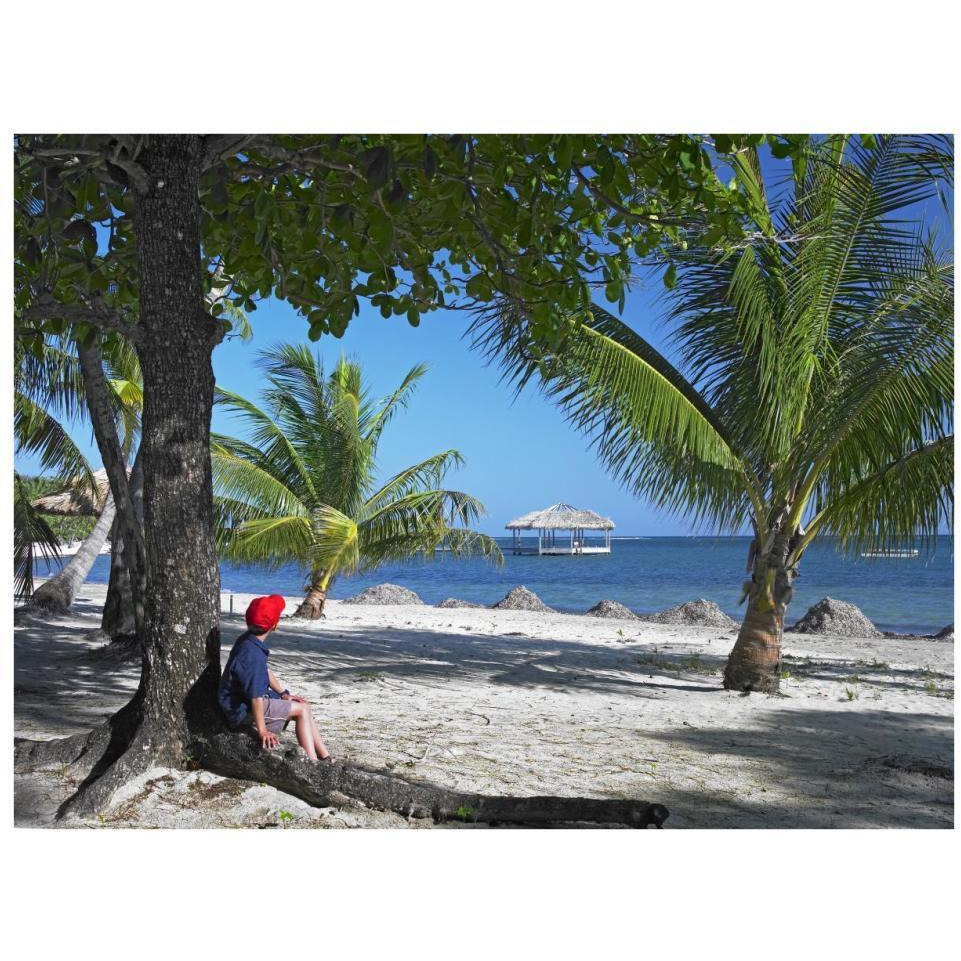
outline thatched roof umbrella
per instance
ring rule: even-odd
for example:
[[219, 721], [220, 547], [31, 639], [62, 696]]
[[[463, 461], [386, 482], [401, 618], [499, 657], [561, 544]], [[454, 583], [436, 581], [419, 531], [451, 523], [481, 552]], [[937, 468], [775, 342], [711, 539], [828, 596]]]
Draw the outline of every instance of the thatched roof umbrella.
[[[509, 522], [505, 528], [514, 531], [514, 549], [520, 550], [519, 532], [523, 530], [539, 530], [538, 553], [610, 553], [610, 532], [615, 526], [611, 519], [603, 517], [595, 511], [578, 509], [566, 503], [558, 503], [542, 510], [530, 512]], [[586, 548], [583, 543], [583, 534], [584, 530], [602, 530], [607, 532], [604, 548]], [[556, 537], [553, 532], [558, 530], [569, 530], [571, 534], [571, 544], [569, 549], [556, 547]]]
[[43, 496], [31, 502], [33, 507], [44, 513], [66, 516], [99, 516], [109, 489], [109, 483], [105, 469], [101, 469], [93, 473], [98, 493], [95, 502], [88, 487], [81, 485], [79, 477], [75, 482], [75, 486], [62, 492]]

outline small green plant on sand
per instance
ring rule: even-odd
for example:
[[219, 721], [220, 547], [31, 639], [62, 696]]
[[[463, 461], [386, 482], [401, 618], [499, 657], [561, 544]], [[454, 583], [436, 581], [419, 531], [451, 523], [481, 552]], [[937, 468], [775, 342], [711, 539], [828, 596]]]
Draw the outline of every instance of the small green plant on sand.
[[293, 820], [293, 816], [291, 812], [284, 810], [280, 810], [277, 815], [282, 827], [286, 829], [291, 821]]
[[867, 660], [861, 659], [854, 662], [854, 665], [860, 667], [869, 667], [875, 670], [884, 670], [889, 669], [890, 665], [886, 662], [881, 661], [876, 658], [869, 662]]
[[383, 679], [383, 675], [376, 671], [364, 671], [359, 674], [358, 679], [365, 682], [369, 682], [378, 681]]
[[474, 813], [474, 811], [471, 807], [464, 805], [457, 807], [454, 815], [460, 820], [466, 822], [470, 820]]
[[858, 700], [860, 696], [860, 692], [855, 688], [849, 687], [845, 687], [845, 694], [848, 701]]

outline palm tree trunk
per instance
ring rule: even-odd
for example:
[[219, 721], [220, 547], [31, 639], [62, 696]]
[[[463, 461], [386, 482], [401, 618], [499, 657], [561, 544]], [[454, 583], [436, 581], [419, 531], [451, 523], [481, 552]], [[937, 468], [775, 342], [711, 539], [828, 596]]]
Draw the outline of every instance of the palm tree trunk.
[[779, 614], [777, 605], [765, 606], [763, 598], [759, 595], [750, 600], [737, 640], [728, 660], [724, 675], [724, 688], [731, 690], [776, 693], [779, 687], [783, 625], [783, 615]]
[[763, 537], [755, 540], [753, 548], [753, 574], [750, 586], [748, 605], [736, 642], [726, 665], [723, 684], [726, 689], [748, 692], [777, 693], [779, 688], [784, 617], [793, 592], [791, 586], [797, 570], [787, 561], [796, 542], [797, 533], [776, 528], [765, 532]]
[[321, 571], [313, 575], [305, 598], [293, 615], [295, 618], [314, 619], [324, 618], [324, 608], [329, 587], [330, 575]]
[[81, 368], [87, 405], [99, 451], [109, 480], [110, 490], [117, 508], [118, 528], [124, 547], [125, 558], [130, 576], [132, 607], [136, 623], [135, 631], [139, 638], [143, 636], [146, 563], [143, 529], [135, 511], [126, 467], [127, 459], [121, 448], [110, 400], [109, 390], [103, 370], [101, 350], [98, 342], [84, 343], [77, 340], [77, 350]]
[[77, 591], [86, 579], [110, 532], [116, 512], [113, 498], [108, 492], [101, 514], [94, 527], [79, 549], [62, 570], [39, 587], [31, 597], [30, 606], [54, 613], [65, 613], [69, 611]]
[[[137, 633], [137, 619], [134, 603], [132, 569], [136, 561], [132, 555], [136, 545], [129, 545], [124, 539], [122, 522], [119, 516], [115, 518], [111, 539], [112, 546], [110, 579], [102, 616], [101, 631], [113, 638], [118, 637], [129, 638]], [[129, 490], [135, 513], [142, 529], [142, 507], [143, 473], [142, 460], [139, 451], [135, 458], [129, 482]]]

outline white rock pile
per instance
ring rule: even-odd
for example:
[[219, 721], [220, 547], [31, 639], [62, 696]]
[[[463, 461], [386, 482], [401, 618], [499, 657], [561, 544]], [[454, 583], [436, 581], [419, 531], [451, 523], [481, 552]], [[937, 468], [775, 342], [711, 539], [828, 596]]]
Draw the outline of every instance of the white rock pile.
[[603, 599], [585, 613], [588, 616], [603, 618], [633, 620], [639, 620], [638, 616], [632, 611], [624, 605], [616, 601], [608, 599]]
[[400, 586], [388, 583], [370, 587], [362, 591], [354, 597], [345, 599], [342, 603], [349, 604], [390, 605], [423, 605], [424, 603], [416, 593]]
[[731, 629], [739, 627], [738, 622], [725, 614], [717, 604], [702, 598], [694, 600], [650, 615], [641, 615], [642, 620], [663, 624], [672, 624], [688, 626], [706, 626]]
[[451, 597], [443, 600], [434, 606], [447, 609], [456, 608], [484, 609], [486, 605]]
[[555, 611], [544, 603], [535, 594], [522, 585], [514, 588], [500, 601], [491, 606], [495, 609], [501, 609], [550, 613]]
[[855, 605], [828, 597], [825, 597], [810, 608], [802, 618], [788, 630], [804, 634], [827, 634], [845, 637], [879, 637], [881, 633], [864, 613]]

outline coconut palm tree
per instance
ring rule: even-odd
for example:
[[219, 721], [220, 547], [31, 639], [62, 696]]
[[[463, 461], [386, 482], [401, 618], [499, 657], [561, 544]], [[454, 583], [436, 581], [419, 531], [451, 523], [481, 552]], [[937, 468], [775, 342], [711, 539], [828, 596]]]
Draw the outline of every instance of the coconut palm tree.
[[34, 591], [34, 566], [38, 555], [47, 562], [59, 558], [61, 543], [57, 535], [41, 512], [34, 507], [32, 502], [38, 491], [37, 479], [24, 478], [15, 472], [14, 477], [14, 595], [18, 598], [30, 598]]
[[742, 595], [748, 607], [723, 680], [729, 690], [777, 691], [784, 615], [803, 553], [817, 536], [833, 535], [841, 551], [883, 550], [932, 540], [953, 509], [953, 264], [910, 217], [938, 189], [937, 174], [952, 170], [951, 142], [886, 136], [870, 147], [841, 136], [801, 142], [780, 203], [768, 200], [757, 151], [743, 151], [732, 159], [736, 177], [757, 211], [742, 243], [722, 249], [694, 242], [677, 252], [667, 277], [677, 367], [630, 326], [599, 307], [553, 351], [533, 339], [523, 308], [508, 303], [477, 317], [474, 343], [501, 361], [520, 388], [534, 377], [594, 444], [600, 459], [617, 479], [660, 506], [723, 532], [754, 531]]
[[211, 439], [215, 502], [219, 515], [218, 546], [225, 559], [274, 567], [293, 561], [307, 570], [306, 596], [294, 616], [310, 618], [321, 617], [328, 590], [336, 576], [374, 568], [387, 561], [411, 558], [421, 552], [432, 558], [435, 547], [443, 543], [455, 554], [478, 554], [500, 561], [500, 552], [493, 540], [469, 528], [483, 512], [483, 504], [465, 493], [441, 488], [446, 472], [463, 461], [459, 451], [448, 449], [378, 482], [376, 467], [377, 449], [385, 427], [406, 404], [426, 368], [414, 366], [391, 395], [378, 403], [371, 399], [358, 364], [342, 358], [326, 378], [320, 362], [305, 345], [285, 345], [260, 353], [259, 363], [267, 380], [263, 407], [219, 387], [216, 400], [220, 407], [239, 415], [252, 430], [249, 442], [215, 433]]
[[[83, 421], [87, 416], [83, 375], [75, 344], [68, 335], [57, 338], [46, 338], [28, 350], [26, 337], [15, 339], [14, 437], [17, 452], [39, 455], [42, 470], [54, 470], [79, 498], [101, 506], [98, 519], [78, 551], [61, 570], [32, 593], [30, 605], [60, 612], [68, 610], [79, 587], [85, 580], [111, 531], [116, 508], [111, 496], [102, 497], [92, 467], [71, 438], [65, 423], [71, 421]], [[104, 353], [110, 405], [120, 432], [122, 455], [127, 460], [138, 436], [142, 397], [139, 388], [139, 368], [131, 346], [120, 338], [114, 338]], [[21, 553], [22, 581], [32, 583], [32, 554]], [[30, 516], [22, 510], [16, 516], [26, 523]]]

